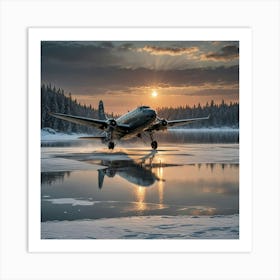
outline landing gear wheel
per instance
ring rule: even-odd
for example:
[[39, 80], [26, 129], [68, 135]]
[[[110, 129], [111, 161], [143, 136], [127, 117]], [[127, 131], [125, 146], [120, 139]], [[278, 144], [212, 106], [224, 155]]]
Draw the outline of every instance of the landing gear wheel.
[[156, 150], [158, 146], [157, 141], [152, 141], [151, 144], [152, 149]]
[[115, 146], [114, 142], [109, 142], [108, 144], [108, 148], [113, 150]]

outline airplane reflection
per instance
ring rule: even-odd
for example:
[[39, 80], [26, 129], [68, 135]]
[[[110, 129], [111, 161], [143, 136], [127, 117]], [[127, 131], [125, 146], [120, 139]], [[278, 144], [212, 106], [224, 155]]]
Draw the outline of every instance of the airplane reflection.
[[163, 179], [152, 172], [152, 163], [154, 158], [157, 151], [153, 150], [148, 154], [142, 157], [137, 160], [130, 158], [127, 160], [116, 160], [113, 158], [109, 160], [102, 160], [100, 165], [107, 166], [106, 168], [98, 170], [98, 185], [100, 190], [103, 186], [103, 184], [105, 175], [109, 177], [114, 177], [116, 174], [135, 185], [143, 187], [147, 187], [153, 185], [157, 181], [165, 181]]

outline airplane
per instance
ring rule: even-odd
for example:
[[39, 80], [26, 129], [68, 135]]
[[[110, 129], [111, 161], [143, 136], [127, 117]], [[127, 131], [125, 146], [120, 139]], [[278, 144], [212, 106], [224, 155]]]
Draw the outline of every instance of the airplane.
[[155, 131], [165, 130], [170, 127], [178, 126], [190, 123], [195, 121], [208, 120], [210, 115], [206, 117], [172, 120], [163, 119], [158, 117], [156, 111], [148, 106], [141, 106], [117, 118], [109, 118], [105, 115], [103, 102], [102, 99], [99, 103], [98, 112], [99, 119], [95, 119], [84, 117], [51, 112], [49, 114], [54, 117], [67, 121], [81, 125], [85, 125], [93, 127], [103, 131], [102, 135], [98, 136], [80, 137], [80, 139], [101, 139], [103, 143], [107, 143], [109, 149], [114, 149], [116, 140], [129, 139], [133, 137], [137, 137], [141, 138], [143, 133], [148, 133], [150, 137], [152, 149], [157, 150], [158, 144], [153, 135]]

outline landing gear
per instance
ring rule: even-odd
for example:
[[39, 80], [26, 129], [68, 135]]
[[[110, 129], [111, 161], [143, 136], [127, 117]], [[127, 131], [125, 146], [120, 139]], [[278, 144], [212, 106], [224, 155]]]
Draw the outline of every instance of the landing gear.
[[108, 143], [108, 148], [113, 150], [115, 146], [114, 142], [109, 141], [111, 142]]
[[152, 149], [156, 150], [158, 146], [158, 145], [157, 141], [154, 140], [152, 131], [149, 131], [150, 138], [152, 142], [151, 141], [151, 145]]
[[158, 146], [158, 145], [157, 141], [152, 141], [151, 144], [152, 149], [156, 150]]

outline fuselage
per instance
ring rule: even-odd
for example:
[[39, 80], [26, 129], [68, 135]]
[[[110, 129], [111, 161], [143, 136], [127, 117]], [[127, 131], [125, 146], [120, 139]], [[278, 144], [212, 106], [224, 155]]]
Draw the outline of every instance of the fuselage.
[[157, 115], [156, 114], [155, 110], [152, 109], [148, 106], [141, 106], [129, 112], [116, 119], [118, 125], [119, 124], [129, 125], [129, 129], [122, 135], [121, 131], [117, 132], [120, 138], [122, 138], [126, 139], [134, 136], [141, 132], [150, 126], [155, 120]]

